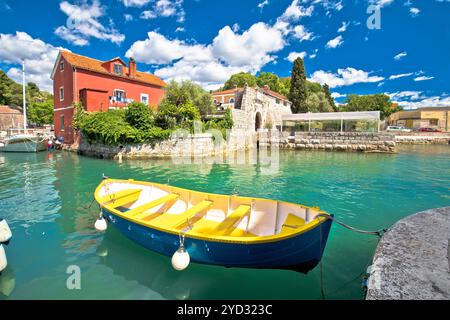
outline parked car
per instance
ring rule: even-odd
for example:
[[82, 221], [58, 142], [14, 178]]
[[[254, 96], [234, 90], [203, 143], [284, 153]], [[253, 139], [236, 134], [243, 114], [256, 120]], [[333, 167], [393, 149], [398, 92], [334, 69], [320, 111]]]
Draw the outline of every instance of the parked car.
[[412, 130], [410, 129], [406, 129], [405, 127], [399, 126], [388, 126], [387, 129], [388, 132], [412, 132]]
[[432, 128], [426, 127], [424, 128], [420, 128], [420, 132], [442, 132], [442, 131], [436, 128]]

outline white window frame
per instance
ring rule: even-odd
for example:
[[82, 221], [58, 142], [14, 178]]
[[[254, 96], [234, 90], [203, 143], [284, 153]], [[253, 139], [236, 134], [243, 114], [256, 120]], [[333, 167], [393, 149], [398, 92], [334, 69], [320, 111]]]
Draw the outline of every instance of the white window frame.
[[[122, 76], [123, 74], [123, 65], [119, 63], [114, 63], [114, 74], [117, 75]], [[116, 72], [116, 66], [120, 66], [121, 70], [120, 74]]]
[[59, 89], [59, 97], [60, 101], [64, 101], [65, 96], [64, 98], [65, 91], [64, 93], [64, 88], [62, 85]]
[[[141, 93], [140, 98], [140, 102], [143, 103], [147, 105], [149, 105], [149, 94], [145, 94]], [[143, 102], [143, 97], [145, 97], [147, 101], [146, 103]]]
[[126, 101], [125, 102], [126, 98], [126, 94], [125, 90], [119, 89], [114, 89], [113, 92], [113, 97], [116, 98], [116, 92], [122, 92], [123, 94], [123, 101], [117, 101], [117, 100], [114, 102], [119, 103], [125, 103]]

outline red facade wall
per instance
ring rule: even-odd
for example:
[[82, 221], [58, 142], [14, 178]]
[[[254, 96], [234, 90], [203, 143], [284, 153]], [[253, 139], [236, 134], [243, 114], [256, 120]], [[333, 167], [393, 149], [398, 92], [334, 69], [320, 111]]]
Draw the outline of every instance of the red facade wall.
[[[74, 143], [74, 133], [72, 128], [73, 106], [74, 103], [81, 101], [88, 112], [97, 112], [108, 111], [110, 107], [126, 107], [126, 104], [120, 103], [111, 104], [110, 99], [113, 95], [114, 90], [116, 89], [125, 91], [127, 99], [132, 99], [137, 102], [141, 102], [141, 94], [147, 94], [149, 99], [148, 104], [155, 109], [165, 93], [163, 88], [130, 79], [118, 78], [113, 75], [102, 74], [84, 70], [76, 69], [75, 72], [69, 63], [65, 62], [65, 67], [62, 73], [58, 63], [54, 78], [54, 100], [55, 106], [54, 117], [55, 133], [56, 137], [64, 136], [64, 143], [70, 144]], [[64, 100], [60, 102], [59, 95], [59, 88], [64, 86]], [[61, 127], [61, 115], [64, 115], [64, 120], [65, 124], [64, 131]], [[64, 61], [63, 56], [60, 61]]]
[[[63, 137], [65, 143], [73, 143], [73, 131], [71, 126], [73, 110], [72, 109], [74, 94], [73, 80], [74, 76], [72, 66], [61, 57], [61, 61], [64, 61], [64, 71], [60, 71], [60, 64], [57, 65], [54, 77], [54, 120], [55, 134], [57, 138]], [[64, 89], [64, 100], [60, 100], [59, 91], [62, 86]], [[65, 126], [64, 131], [61, 127], [61, 123], [60, 119], [63, 114]]]
[[[115, 89], [126, 91], [126, 98], [139, 102], [141, 101], [141, 94], [148, 94], [149, 98], [149, 105], [155, 107], [156, 107], [164, 95], [164, 90], [158, 87], [129, 79], [117, 78], [113, 76], [100, 74], [85, 70], [77, 70], [75, 76], [75, 84], [77, 88], [81, 89], [85, 88], [103, 90], [108, 91], [108, 105], [109, 103], [109, 97], [113, 95]], [[93, 96], [92, 100], [88, 99], [86, 107], [88, 112], [100, 111], [100, 106], [96, 100], [98, 97]]]

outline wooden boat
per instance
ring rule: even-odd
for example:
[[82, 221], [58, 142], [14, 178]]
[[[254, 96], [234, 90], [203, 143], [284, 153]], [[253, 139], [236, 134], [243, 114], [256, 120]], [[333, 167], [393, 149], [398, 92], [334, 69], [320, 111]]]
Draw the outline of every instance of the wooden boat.
[[127, 237], [145, 247], [166, 256], [172, 256], [183, 245], [193, 262], [230, 267], [270, 269], [289, 269], [306, 273], [320, 263], [332, 222], [327, 216], [331, 216], [317, 208], [311, 208], [301, 205], [273, 200], [214, 194], [188, 190], [161, 184], [126, 180], [104, 179], [95, 192], [95, 198], [101, 208], [101, 215]]

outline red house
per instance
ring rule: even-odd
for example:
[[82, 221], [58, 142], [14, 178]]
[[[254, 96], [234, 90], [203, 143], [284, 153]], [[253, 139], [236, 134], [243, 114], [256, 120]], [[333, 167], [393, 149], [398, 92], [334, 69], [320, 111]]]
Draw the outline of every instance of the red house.
[[100, 112], [112, 109], [125, 107], [130, 103], [134, 101], [145, 103], [156, 110], [158, 104], [164, 95], [166, 83], [159, 78], [151, 74], [137, 71], [136, 62], [131, 58], [128, 65], [119, 57], [108, 61], [102, 61], [71, 53], [67, 51], [60, 51], [53, 70], [52, 75], [54, 94], [54, 118], [55, 134], [58, 138], [62, 136], [66, 145], [74, 143], [74, 132], [72, 128], [73, 109], [74, 103], [81, 102], [87, 112]]

